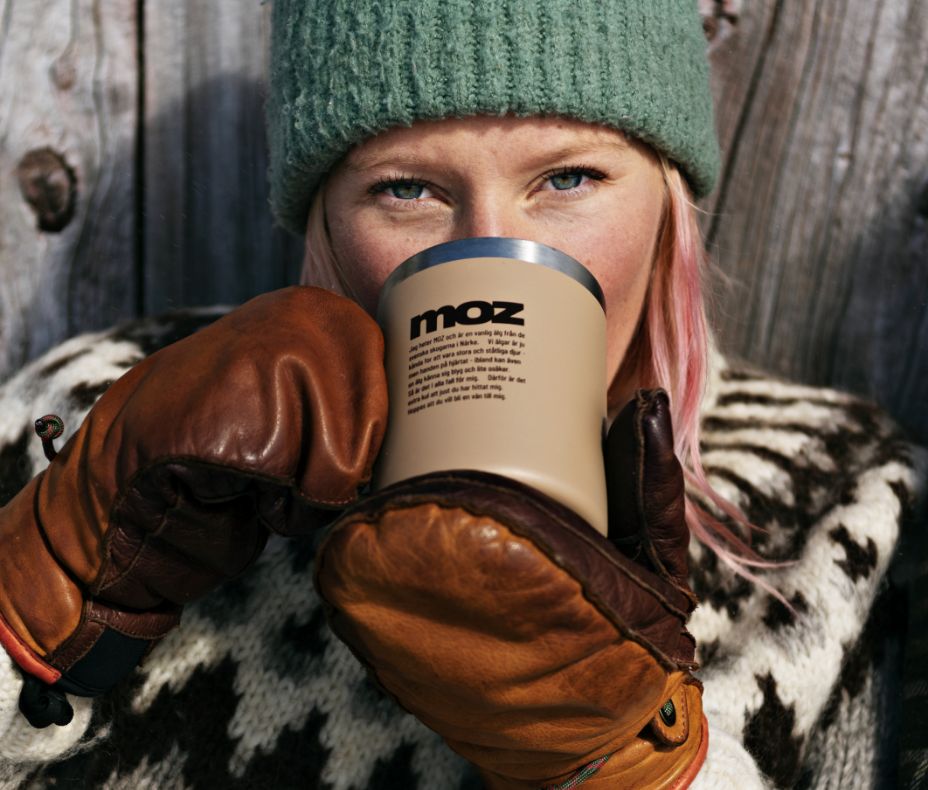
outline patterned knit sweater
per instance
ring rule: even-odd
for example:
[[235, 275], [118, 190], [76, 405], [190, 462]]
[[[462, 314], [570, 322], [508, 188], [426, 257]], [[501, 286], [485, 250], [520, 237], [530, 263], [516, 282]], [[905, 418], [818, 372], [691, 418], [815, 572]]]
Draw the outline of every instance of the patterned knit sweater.
[[[904, 515], [919, 492], [927, 461], [874, 405], [839, 392], [786, 383], [712, 353], [709, 390], [703, 408], [703, 456], [712, 485], [764, 529], [753, 541], [764, 557], [790, 562], [763, 574], [792, 603], [792, 611], [759, 587], [744, 580], [693, 541], [691, 582], [702, 601], [689, 626], [698, 641], [711, 751], [694, 787], [778, 787], [865, 788], [891, 775], [893, 738], [880, 729], [898, 687], [897, 597], [885, 578]], [[481, 787], [474, 771], [433, 733], [380, 694], [348, 651], [328, 630], [311, 579], [314, 539], [272, 539], [255, 568], [184, 611], [182, 624], [152, 652], [145, 664], [108, 696], [97, 700], [73, 699], [76, 717], [68, 727], [33, 730], [16, 711], [21, 678], [0, 649], [0, 787], [213, 788], [279, 788], [464, 790]], [[0, 503], [6, 503], [46, 462], [32, 428], [34, 418], [53, 411], [65, 419], [67, 439], [106, 387], [146, 355], [216, 319], [223, 308], [177, 312], [74, 338], [51, 350], [0, 387]]]

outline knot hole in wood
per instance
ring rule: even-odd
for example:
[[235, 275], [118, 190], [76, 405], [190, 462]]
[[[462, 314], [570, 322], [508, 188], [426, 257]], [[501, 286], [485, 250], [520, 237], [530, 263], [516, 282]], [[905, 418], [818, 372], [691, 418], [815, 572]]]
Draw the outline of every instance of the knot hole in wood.
[[39, 229], [45, 232], [59, 232], [65, 228], [73, 217], [76, 203], [77, 192], [76, 179], [73, 169], [67, 164], [62, 155], [48, 147], [30, 150], [22, 158], [16, 168], [16, 172], [21, 194], [36, 215]]
[[703, 29], [708, 41], [712, 42], [727, 37], [738, 24], [741, 12], [742, 0], [699, 0], [699, 9], [703, 22]]

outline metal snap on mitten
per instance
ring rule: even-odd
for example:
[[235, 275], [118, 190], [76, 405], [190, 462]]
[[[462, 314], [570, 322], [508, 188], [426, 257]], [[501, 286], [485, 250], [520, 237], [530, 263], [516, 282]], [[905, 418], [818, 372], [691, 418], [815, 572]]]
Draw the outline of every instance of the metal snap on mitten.
[[662, 721], [668, 726], [673, 726], [676, 722], [676, 711], [672, 700], [668, 699], [662, 706], [659, 711]]

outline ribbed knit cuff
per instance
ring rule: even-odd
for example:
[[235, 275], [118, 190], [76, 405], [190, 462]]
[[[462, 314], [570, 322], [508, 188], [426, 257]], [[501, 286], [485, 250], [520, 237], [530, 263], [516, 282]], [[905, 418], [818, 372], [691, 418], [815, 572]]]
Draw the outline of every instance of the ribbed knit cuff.
[[713, 719], [709, 715], [709, 746], [705, 762], [688, 790], [771, 790], [772, 786], [759, 771], [754, 761], [744, 748], [739, 740], [712, 723]]

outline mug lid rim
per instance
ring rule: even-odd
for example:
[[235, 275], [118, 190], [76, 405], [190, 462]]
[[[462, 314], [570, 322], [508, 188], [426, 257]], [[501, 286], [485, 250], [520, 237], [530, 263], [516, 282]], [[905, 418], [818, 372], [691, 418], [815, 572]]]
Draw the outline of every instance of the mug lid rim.
[[470, 260], [482, 258], [508, 258], [546, 267], [566, 274], [592, 294], [605, 313], [605, 299], [601, 286], [593, 273], [574, 258], [555, 248], [535, 241], [509, 237], [472, 237], [440, 243], [419, 252], [407, 259], [394, 269], [383, 284], [378, 300], [378, 315], [380, 315], [384, 299], [395, 286], [418, 272], [455, 260]]

